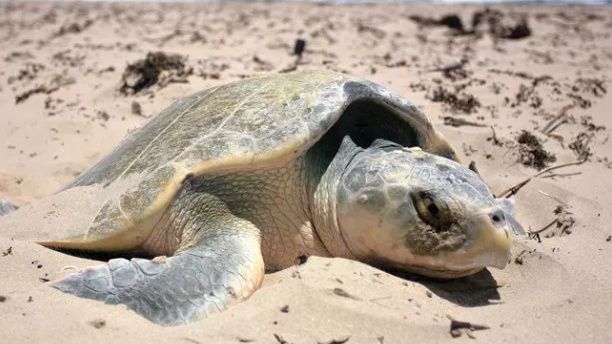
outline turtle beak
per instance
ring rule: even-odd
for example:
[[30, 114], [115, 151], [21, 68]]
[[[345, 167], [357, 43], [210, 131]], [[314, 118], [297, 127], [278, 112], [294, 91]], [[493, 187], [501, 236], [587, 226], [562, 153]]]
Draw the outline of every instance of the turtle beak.
[[472, 238], [464, 248], [435, 257], [423, 258], [419, 266], [435, 267], [427, 269], [411, 269], [425, 275], [440, 278], [455, 278], [469, 275], [489, 266], [501, 269], [505, 268], [510, 258], [510, 250], [512, 243], [512, 223], [516, 223], [511, 216], [507, 215], [500, 207], [493, 207], [470, 218], [466, 226], [469, 232], [468, 236]]
[[506, 266], [510, 257], [510, 250], [512, 242], [512, 232], [515, 232], [515, 225], [522, 230], [522, 227], [508, 214], [503, 209], [495, 208], [483, 213], [482, 213], [472, 219], [472, 227], [474, 235], [474, 240], [472, 248], [474, 255], [474, 263], [483, 266], [491, 266], [502, 269]]

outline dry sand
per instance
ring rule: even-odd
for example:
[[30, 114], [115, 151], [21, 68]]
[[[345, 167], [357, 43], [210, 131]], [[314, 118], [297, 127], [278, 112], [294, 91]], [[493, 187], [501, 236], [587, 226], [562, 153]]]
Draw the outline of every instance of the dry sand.
[[[482, 7], [431, 5], [328, 6], [324, 5], [185, 5], [55, 4], [0, 4], [0, 197], [22, 206], [17, 212], [0, 219], [0, 341], [6, 343], [125, 342], [232, 343], [252, 341], [262, 343], [329, 343], [350, 337], [348, 343], [469, 342], [467, 335], [452, 340], [447, 316], [491, 327], [473, 334], [482, 342], [612, 342], [612, 230], [609, 225], [612, 221], [612, 153], [610, 141], [612, 93], [608, 92], [612, 78], [612, 9], [607, 7], [492, 7], [502, 12], [505, 27], [480, 25], [476, 34], [441, 26], [427, 19], [458, 13], [469, 32], [473, 13]], [[61, 211], [76, 199], [70, 194], [48, 197], [111, 150], [129, 130], [136, 128], [175, 99], [214, 85], [267, 72], [278, 72], [293, 65], [292, 47], [298, 36], [307, 40], [307, 49], [297, 69], [326, 68], [350, 73], [381, 83], [417, 103], [442, 130], [467, 162], [474, 160], [484, 178], [496, 193], [538, 171], [518, 161], [546, 164], [546, 152], [556, 155], [556, 164], [589, 157], [584, 164], [555, 171], [558, 175], [534, 180], [517, 193], [518, 218], [525, 228], [535, 231], [554, 221], [538, 238], [517, 238], [511, 262], [504, 271], [492, 269], [474, 277], [448, 283], [400, 278], [357, 262], [312, 257], [303, 265], [266, 276], [263, 288], [247, 301], [219, 315], [185, 326], [162, 328], [152, 324], [124, 308], [63, 295], [43, 282], [64, 275], [63, 266], [87, 267], [94, 262], [62, 254], [38, 246], [33, 241], [66, 230], [80, 215]], [[182, 75], [164, 73], [162, 82], [131, 96], [118, 92], [126, 65], [143, 58], [151, 50], [188, 56]], [[543, 151], [516, 141], [522, 130], [527, 130], [543, 143]], [[532, 35], [522, 39], [508, 39], [526, 30], [507, 30], [520, 21], [519, 16], [526, 16]], [[455, 127], [443, 124], [446, 115], [481, 125]], [[565, 110], [559, 125], [546, 135], [546, 124]], [[439, 67], [452, 65], [466, 58], [465, 66], [439, 72]], [[142, 115], [131, 112], [134, 101], [141, 105]]]

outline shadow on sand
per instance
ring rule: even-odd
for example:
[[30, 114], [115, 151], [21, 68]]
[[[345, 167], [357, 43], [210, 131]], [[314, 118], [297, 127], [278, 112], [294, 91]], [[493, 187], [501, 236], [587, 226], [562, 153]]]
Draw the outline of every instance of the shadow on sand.
[[387, 271], [397, 277], [421, 284], [427, 287], [430, 291], [438, 296], [458, 305], [466, 307], [471, 307], [491, 305], [500, 303], [500, 295], [498, 291], [499, 283], [486, 268], [473, 275], [461, 278], [450, 280], [434, 279], [404, 272], [392, 271]]

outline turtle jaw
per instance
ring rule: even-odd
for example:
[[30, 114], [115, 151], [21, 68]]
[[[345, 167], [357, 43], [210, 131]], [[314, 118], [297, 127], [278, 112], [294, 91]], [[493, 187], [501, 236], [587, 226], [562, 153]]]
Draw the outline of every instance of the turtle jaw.
[[492, 207], [478, 213], [466, 219], [461, 225], [465, 230], [465, 242], [457, 248], [438, 252], [437, 254], [429, 256], [412, 257], [410, 261], [406, 261], [406, 269], [435, 278], [457, 278], [474, 274], [487, 267], [502, 269], [508, 264], [513, 237], [512, 232], [512, 224], [516, 222], [508, 215], [496, 207]]
[[506, 266], [510, 257], [510, 250], [512, 243], [512, 229], [509, 221], [506, 220], [503, 212], [496, 210], [491, 210], [475, 216], [470, 220], [469, 226], [473, 235], [473, 240], [469, 248], [465, 253], [465, 260], [472, 266], [478, 266], [485, 267], [490, 266], [502, 269]]
[[509, 261], [512, 242], [511, 222], [506, 219], [495, 209], [490, 209], [470, 218], [465, 226], [468, 230], [468, 239], [465, 244], [455, 250], [442, 252], [431, 256], [413, 256], [403, 264], [393, 264], [398, 268], [430, 277], [444, 279], [453, 279], [472, 275], [487, 267], [494, 267], [503, 270]]

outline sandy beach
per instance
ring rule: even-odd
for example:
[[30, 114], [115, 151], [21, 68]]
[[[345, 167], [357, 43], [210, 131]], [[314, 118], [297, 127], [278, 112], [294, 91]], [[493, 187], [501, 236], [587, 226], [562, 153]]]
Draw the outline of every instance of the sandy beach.
[[[336, 5], [306, 4], [80, 4], [54, 3], [0, 3], [0, 197], [20, 207], [0, 220], [0, 341], [6, 343], [245, 343], [351, 343], [468, 342], [505, 343], [612, 343], [612, 213], [612, 115], [612, 7], [434, 5], [426, 4]], [[516, 192], [517, 218], [531, 235], [515, 238], [510, 264], [503, 270], [489, 269], [467, 278], [444, 282], [415, 277], [403, 278], [348, 259], [311, 257], [305, 264], [266, 275], [262, 288], [246, 301], [220, 314], [185, 326], [159, 327], [125, 308], [69, 296], [49, 287], [48, 282], [97, 262], [45, 249], [34, 242], [72, 230], [66, 220], [80, 222], [79, 214], [62, 214], [62, 208], [74, 200], [72, 193], [53, 194], [112, 150], [129, 133], [177, 99], [212, 86], [259, 75], [326, 68], [377, 82], [415, 103], [447, 137], [466, 165], [472, 161], [496, 195], [545, 169], [562, 164], [583, 162], [541, 174]], [[488, 327], [454, 337], [450, 334], [450, 318]], [[307, 43], [301, 60], [292, 55], [297, 38]]]

